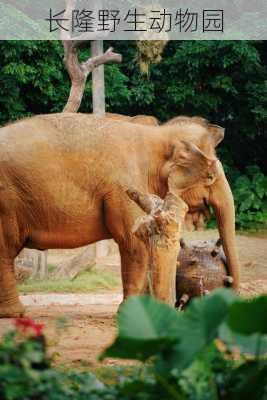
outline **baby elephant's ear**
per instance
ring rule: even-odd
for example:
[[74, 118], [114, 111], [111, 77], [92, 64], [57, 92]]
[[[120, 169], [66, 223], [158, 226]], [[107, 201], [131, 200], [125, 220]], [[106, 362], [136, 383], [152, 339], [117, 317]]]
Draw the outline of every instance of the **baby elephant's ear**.
[[224, 139], [225, 129], [217, 125], [210, 124], [208, 128], [209, 132], [211, 135], [212, 142], [213, 142], [215, 147], [217, 147], [220, 142]]
[[197, 146], [192, 143], [185, 141], [180, 141], [176, 146], [173, 155], [173, 160], [175, 164], [188, 169], [193, 169], [203, 167], [209, 167], [214, 164], [214, 160], [207, 157]]

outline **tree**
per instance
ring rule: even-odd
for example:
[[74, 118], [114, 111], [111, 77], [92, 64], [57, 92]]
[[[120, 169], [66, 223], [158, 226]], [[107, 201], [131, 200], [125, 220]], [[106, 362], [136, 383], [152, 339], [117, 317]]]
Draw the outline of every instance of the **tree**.
[[[78, 47], [87, 43], [79, 42], [81, 41], [65, 40], [63, 41], [64, 51], [64, 63], [71, 79], [71, 88], [69, 97], [66, 105], [64, 108], [63, 112], [76, 112], [79, 110], [84, 93], [86, 81], [89, 74], [97, 72], [97, 75], [101, 74], [100, 83], [94, 78], [95, 88], [93, 88], [93, 97], [96, 98], [96, 89], [100, 86], [104, 87], [103, 77], [105, 77], [101, 71], [100, 66], [107, 63], [114, 62], [121, 63], [122, 57], [118, 54], [114, 53], [112, 48], [109, 48], [104, 54], [101, 50], [102, 45], [98, 42], [92, 42], [92, 57], [88, 58], [85, 62], [80, 63], [78, 59]], [[101, 95], [103, 102], [103, 92]]]

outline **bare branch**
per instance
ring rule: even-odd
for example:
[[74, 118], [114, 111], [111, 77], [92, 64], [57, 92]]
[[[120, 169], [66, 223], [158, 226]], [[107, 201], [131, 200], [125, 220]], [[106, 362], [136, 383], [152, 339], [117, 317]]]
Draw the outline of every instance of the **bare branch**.
[[100, 65], [101, 65], [114, 62], [115, 63], [121, 63], [122, 61], [122, 57], [120, 54], [113, 52], [113, 48], [111, 47], [102, 55], [91, 58], [90, 58], [85, 62], [81, 64], [83, 68], [87, 69], [89, 74], [92, 70]]
[[120, 63], [122, 60], [121, 54], [114, 53], [112, 48], [109, 48], [105, 53], [101, 55], [96, 57], [90, 58], [85, 62], [79, 63], [78, 56], [78, 48], [83, 42], [78, 43], [74, 41], [70, 40], [63, 40], [64, 52], [64, 61], [65, 65], [70, 77], [72, 86], [71, 87], [69, 98], [63, 112], [77, 112], [80, 106], [82, 100], [86, 82], [88, 76], [94, 69], [100, 65], [112, 62]]
[[153, 195], [149, 195], [145, 194], [145, 195], [131, 188], [126, 191], [126, 192], [130, 199], [134, 201], [145, 213], [149, 214], [153, 213], [153, 214], [160, 208], [162, 208], [164, 201], [157, 196]]
[[71, 79], [72, 85], [69, 98], [67, 103], [64, 109], [64, 112], [77, 112], [80, 106], [82, 99], [85, 87], [86, 81], [88, 76], [94, 69], [100, 65], [112, 62], [120, 63], [122, 60], [122, 56], [119, 54], [113, 52], [112, 48], [108, 49], [104, 54], [93, 58], [89, 58], [86, 62], [80, 63], [79, 64], [77, 50], [77, 44], [74, 42], [70, 42], [68, 41], [64, 43], [65, 55], [64, 61], [67, 69], [69, 73]]
[[[87, 31], [85, 35], [81, 35], [77, 37], [72, 37], [70, 32], [71, 32], [70, 22], [72, 19], [72, 13], [76, 3], [76, 0], [66, 0], [66, 9], [64, 15], [63, 27], [61, 30], [61, 37], [64, 49], [64, 60], [65, 66], [69, 74], [71, 81], [71, 88], [69, 98], [63, 112], [77, 112], [81, 104], [85, 88], [86, 81], [89, 74], [97, 67], [104, 64], [113, 62], [118, 63], [122, 63], [122, 57], [120, 54], [113, 52], [113, 48], [109, 48], [105, 53], [95, 57], [88, 58], [87, 61], [80, 63], [78, 56], [78, 48], [82, 45], [93, 40], [99, 39], [103, 40], [104, 35], [98, 36], [93, 32], [91, 36]], [[97, 2], [94, 3], [97, 7]]]

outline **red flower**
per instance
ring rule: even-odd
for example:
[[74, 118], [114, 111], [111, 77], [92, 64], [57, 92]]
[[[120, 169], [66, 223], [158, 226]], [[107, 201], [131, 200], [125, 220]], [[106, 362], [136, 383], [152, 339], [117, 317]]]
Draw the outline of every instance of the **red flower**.
[[23, 331], [23, 333], [26, 333], [26, 331], [31, 330], [34, 332], [35, 336], [41, 336], [42, 334], [43, 329], [44, 325], [43, 323], [38, 324], [33, 321], [32, 319], [26, 318], [17, 318], [15, 321], [15, 325], [17, 329]]

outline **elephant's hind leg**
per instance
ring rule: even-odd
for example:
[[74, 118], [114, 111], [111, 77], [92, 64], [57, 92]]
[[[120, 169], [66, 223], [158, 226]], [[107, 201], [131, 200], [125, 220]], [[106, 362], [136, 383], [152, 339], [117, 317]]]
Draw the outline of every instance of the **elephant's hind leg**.
[[16, 283], [14, 271], [14, 260], [20, 249], [19, 240], [19, 236], [16, 222], [12, 219], [8, 218], [0, 218], [0, 318], [18, 317], [23, 315], [24, 311], [24, 307], [20, 301], [16, 287]]

